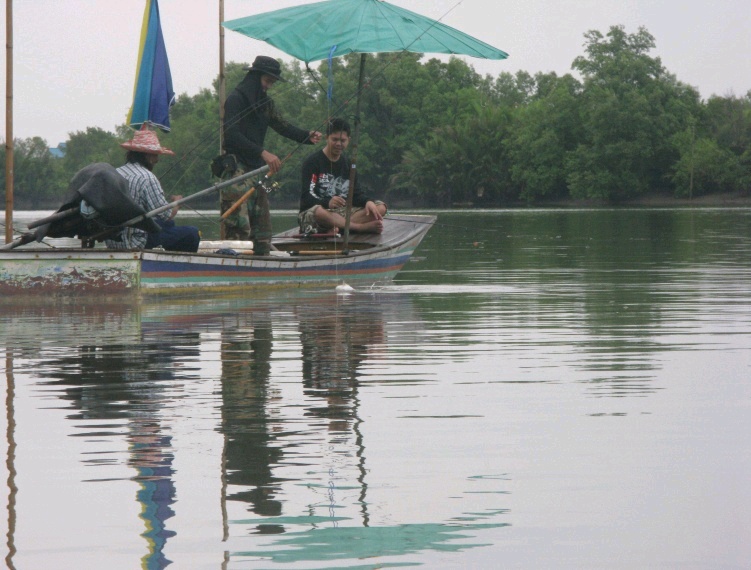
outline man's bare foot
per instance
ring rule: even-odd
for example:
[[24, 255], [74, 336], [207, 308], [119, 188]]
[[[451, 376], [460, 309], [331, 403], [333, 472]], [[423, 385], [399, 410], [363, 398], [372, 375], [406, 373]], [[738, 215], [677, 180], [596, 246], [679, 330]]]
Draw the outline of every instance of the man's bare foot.
[[370, 233], [381, 234], [383, 231], [383, 220], [374, 220], [368, 222], [353, 224], [351, 224], [351, 231], [359, 233]]

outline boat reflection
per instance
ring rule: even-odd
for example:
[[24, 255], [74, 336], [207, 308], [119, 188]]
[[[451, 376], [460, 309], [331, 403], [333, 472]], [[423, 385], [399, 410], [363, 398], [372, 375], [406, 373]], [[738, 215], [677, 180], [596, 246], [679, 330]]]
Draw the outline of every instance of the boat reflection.
[[[176, 490], [173, 465], [174, 453], [168, 418], [162, 413], [174, 387], [176, 362], [198, 355], [199, 338], [197, 333], [151, 326], [140, 321], [138, 308], [121, 305], [96, 305], [80, 307], [57, 308], [57, 317], [70, 322], [78, 340], [76, 346], [68, 347], [57, 358], [45, 360], [49, 371], [43, 385], [55, 386], [59, 391], [59, 398], [68, 402], [72, 408], [67, 417], [85, 431], [74, 434], [91, 440], [124, 438], [127, 443], [127, 456], [125, 463], [136, 473], [129, 477], [137, 486], [135, 497], [139, 507], [147, 549], [141, 560], [142, 568], [164, 568], [172, 562], [165, 555], [166, 543], [176, 532], [169, 528], [169, 519], [173, 517]], [[112, 462], [111, 451], [84, 455], [82, 462], [89, 466], [107, 466]], [[60, 341], [51, 335], [39, 340], [44, 345], [56, 346]], [[49, 318], [52, 307], [39, 307], [39, 319]], [[96, 478], [88, 482], [103, 482], [108, 478]]]
[[[222, 368], [221, 397], [221, 431], [224, 435], [223, 466], [223, 493], [226, 499], [246, 503], [250, 511], [261, 516], [279, 516], [282, 510], [280, 501], [276, 499], [281, 481], [274, 477], [272, 465], [279, 463], [283, 452], [274, 432], [267, 408], [277, 396], [270, 386], [270, 362], [272, 350], [272, 331], [271, 316], [268, 311], [255, 311], [238, 318], [236, 326], [223, 327], [221, 334], [221, 362]], [[259, 532], [274, 533], [283, 531], [276, 525], [260, 525]], [[229, 535], [225, 517], [224, 539]], [[232, 485], [234, 490], [227, 494], [227, 485]]]
[[[186, 432], [180, 416], [205, 415], [203, 427], [221, 436], [220, 454], [202, 456], [199, 468], [205, 481], [219, 482], [218, 504], [222, 523], [222, 565], [259, 556], [277, 561], [337, 559], [378, 555], [384, 538], [391, 535], [388, 555], [408, 554], [421, 549], [443, 549], [475, 525], [466, 519], [459, 529], [441, 524], [373, 525], [367, 494], [367, 450], [363, 433], [362, 396], [392, 349], [418, 346], [424, 324], [408, 295], [372, 292], [344, 295], [328, 292], [302, 292], [183, 301], [177, 300], [131, 304], [41, 304], [15, 308], [0, 304], [0, 320], [14, 325], [0, 334], [10, 360], [5, 375], [19, 369], [67, 405], [68, 434], [86, 443], [79, 461], [86, 467], [97, 467], [95, 474], [79, 481], [85, 485], [132, 480], [144, 547], [139, 557], [141, 568], [163, 568], [176, 561], [179, 537], [192, 513], [180, 515], [191, 503], [176, 498], [193, 488], [195, 481], [175, 467], [194, 434]], [[120, 511], [115, 515], [119, 528], [129, 527]], [[285, 534], [276, 545], [257, 542]], [[15, 523], [17, 513], [9, 507], [9, 522]], [[353, 533], [363, 541], [352, 544]]]
[[302, 350], [303, 391], [312, 401], [306, 412], [312, 418], [318, 418], [327, 424], [328, 450], [338, 459], [343, 457], [344, 461], [331, 460], [333, 465], [329, 470], [330, 479], [326, 496], [329, 516], [336, 522], [337, 497], [336, 492], [337, 480], [343, 470], [342, 466], [348, 456], [353, 463], [352, 467], [359, 489], [358, 503], [363, 526], [369, 526], [364, 440], [361, 428], [362, 420], [359, 414], [360, 367], [367, 358], [377, 362], [387, 343], [386, 320], [391, 310], [383, 307], [391, 302], [384, 298], [375, 304], [346, 303], [346, 297], [344, 304], [337, 299], [336, 307], [329, 304], [301, 307], [298, 312]]
[[[358, 482], [361, 488], [363, 523], [367, 526], [364, 472], [365, 453], [361, 435], [358, 431], [358, 366], [382, 346], [386, 339], [385, 320], [388, 314], [372, 296], [365, 299], [326, 294], [286, 307], [283, 311], [255, 310], [232, 326], [223, 326], [221, 348], [222, 376], [222, 430], [225, 442], [224, 459], [228, 491], [225, 499], [247, 503], [248, 511], [263, 517], [280, 517], [282, 513], [281, 487], [286, 478], [274, 472], [288, 470], [290, 464], [309, 461], [305, 447], [317, 440], [322, 432], [328, 433], [331, 440], [325, 447], [329, 450], [344, 446], [343, 453], [357, 458]], [[292, 420], [283, 418], [291, 402], [285, 401], [280, 386], [270, 380], [274, 322], [281, 337], [290, 337], [298, 329], [303, 393], [294, 397], [305, 401], [297, 407], [303, 416]], [[285, 529], [278, 519], [259, 519], [254, 531], [263, 534], [283, 533]], [[333, 501], [333, 484], [324, 486], [319, 482], [313, 486], [324, 490], [326, 503]], [[291, 424], [300, 429], [289, 429]]]

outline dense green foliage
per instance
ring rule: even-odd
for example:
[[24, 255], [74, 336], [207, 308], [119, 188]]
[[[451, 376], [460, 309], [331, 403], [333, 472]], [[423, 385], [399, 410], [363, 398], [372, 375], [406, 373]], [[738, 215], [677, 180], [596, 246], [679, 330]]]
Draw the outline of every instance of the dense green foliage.
[[[716, 192], [751, 192], [751, 91], [742, 97], [731, 95], [702, 100], [697, 91], [671, 75], [651, 53], [656, 41], [643, 27], [631, 35], [616, 25], [605, 34], [593, 30], [585, 34], [584, 53], [572, 62], [573, 75], [510, 73], [481, 77], [471, 66], [456, 58], [443, 62], [408, 53], [368, 55], [362, 94], [357, 148], [351, 146], [363, 184], [392, 204], [447, 207], [456, 205], [495, 206], [550, 203], [574, 198], [614, 204], [653, 194], [693, 197]], [[73, 174], [87, 164], [100, 161], [121, 165], [125, 154], [118, 145], [133, 132], [124, 125], [112, 134], [95, 127], [71, 134], [62, 160], [51, 157], [45, 140], [36, 138], [15, 141], [15, 199], [21, 207], [55, 205]], [[193, 96], [181, 95], [172, 110], [172, 132], [160, 135], [163, 144], [177, 152], [177, 157], [163, 159], [156, 170], [168, 194], [187, 195], [213, 185], [208, 163], [219, 151], [218, 82]], [[349, 55], [309, 70], [297, 62], [285, 65], [285, 82], [276, 85], [273, 95], [288, 121], [303, 128], [323, 130], [327, 116], [346, 116], [353, 125], [357, 122], [356, 97], [360, 55]], [[286, 161], [277, 178], [281, 189], [271, 200], [275, 206], [295, 207], [299, 193], [299, 165], [312, 148], [298, 145], [271, 132], [265, 146]], [[231, 62], [226, 69], [228, 92], [244, 76], [243, 65]], [[331, 99], [327, 97], [329, 77], [333, 77]], [[209, 197], [202, 205], [214, 205], [217, 199]]]

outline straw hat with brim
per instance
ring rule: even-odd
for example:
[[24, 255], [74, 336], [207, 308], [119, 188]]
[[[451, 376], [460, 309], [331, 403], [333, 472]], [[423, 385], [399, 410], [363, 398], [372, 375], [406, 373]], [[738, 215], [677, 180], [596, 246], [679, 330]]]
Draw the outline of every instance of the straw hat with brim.
[[251, 66], [244, 69], [247, 71], [256, 71], [273, 77], [280, 81], [285, 81], [281, 76], [281, 64], [275, 59], [268, 56], [257, 56]]
[[148, 130], [138, 130], [135, 134], [132, 140], [120, 144], [120, 146], [130, 151], [140, 152], [148, 154], [159, 154], [174, 155], [174, 152], [161, 146], [155, 132]]

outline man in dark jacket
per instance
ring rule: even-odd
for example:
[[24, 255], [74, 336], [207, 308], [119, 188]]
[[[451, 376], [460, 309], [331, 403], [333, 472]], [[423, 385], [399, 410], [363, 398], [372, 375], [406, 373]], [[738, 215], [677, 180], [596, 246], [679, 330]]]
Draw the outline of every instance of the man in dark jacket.
[[[281, 117], [267, 92], [276, 82], [281, 80], [281, 66], [276, 59], [265, 56], [257, 56], [246, 76], [227, 98], [224, 109], [224, 151], [236, 157], [238, 171], [225, 173], [225, 177], [234, 177], [268, 164], [270, 176], [274, 174], [281, 168], [281, 160], [274, 154], [264, 148], [264, 140], [269, 126], [284, 137], [302, 144], [317, 144], [321, 138], [321, 133], [314, 131], [306, 131], [290, 124]], [[257, 189], [253, 197], [223, 221], [223, 234], [226, 239], [253, 240], [256, 253], [267, 254], [270, 235], [267, 202], [262, 189]], [[221, 213], [225, 212], [250, 189], [252, 182], [245, 181], [221, 191]]]

